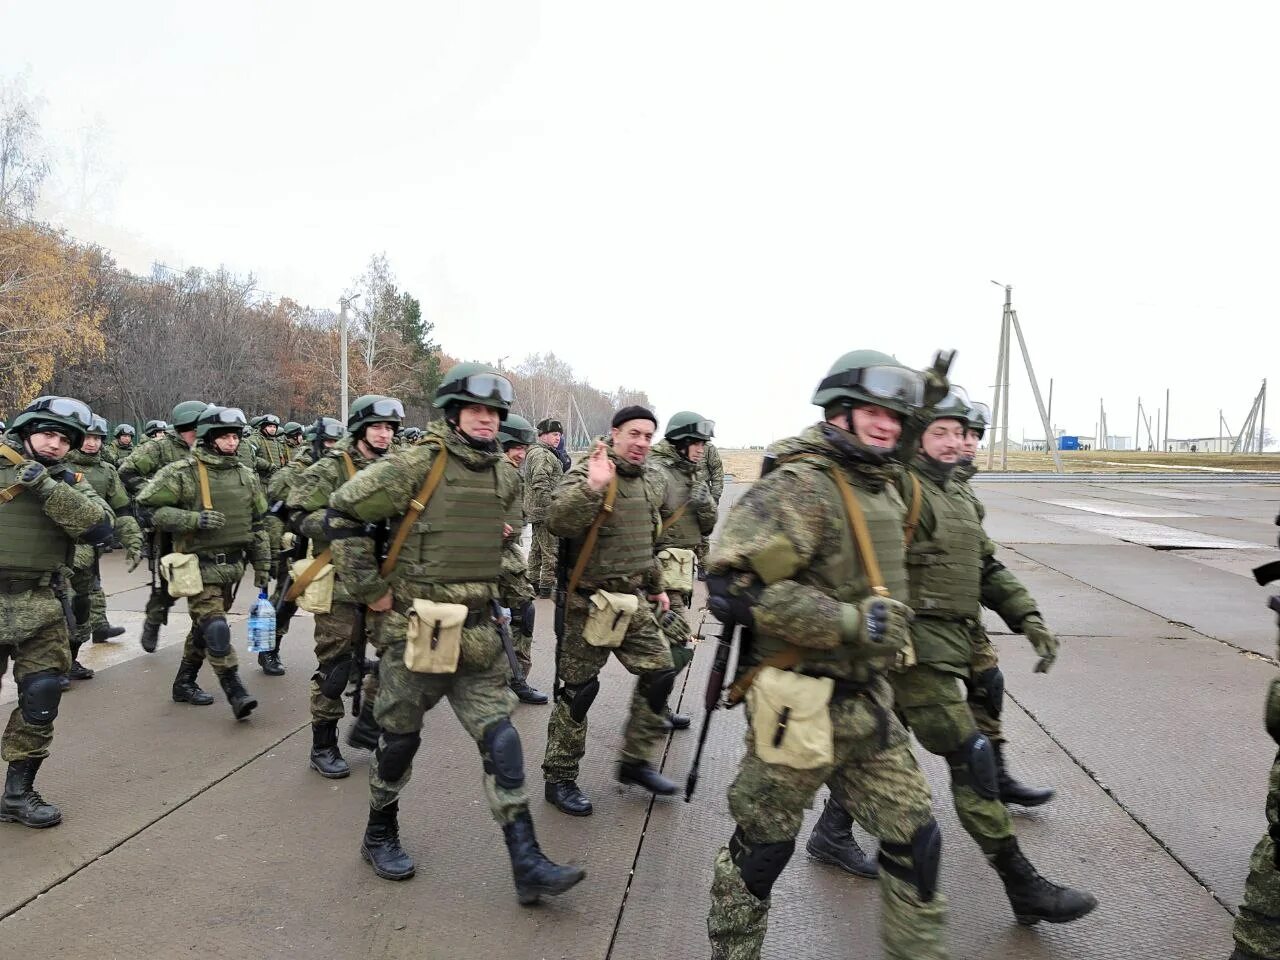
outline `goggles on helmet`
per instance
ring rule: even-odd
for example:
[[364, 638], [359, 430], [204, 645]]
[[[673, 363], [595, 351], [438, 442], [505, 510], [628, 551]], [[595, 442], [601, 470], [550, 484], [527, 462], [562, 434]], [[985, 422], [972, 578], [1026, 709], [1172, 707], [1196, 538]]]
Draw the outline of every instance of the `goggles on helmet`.
[[54, 396], [44, 396], [36, 399], [24, 412], [32, 413], [46, 411], [57, 416], [72, 418], [79, 422], [86, 430], [93, 426], [94, 416], [89, 407], [80, 401], [71, 398]]
[[444, 385], [439, 390], [440, 394], [460, 393], [473, 397], [511, 403], [514, 399], [514, 388], [508, 379], [497, 374], [480, 373], [471, 375]]
[[827, 377], [819, 385], [819, 390], [834, 388], [859, 388], [871, 397], [900, 402], [912, 407], [921, 407], [924, 397], [924, 383], [922, 375], [916, 371], [904, 367], [890, 366], [874, 366], [842, 371]]

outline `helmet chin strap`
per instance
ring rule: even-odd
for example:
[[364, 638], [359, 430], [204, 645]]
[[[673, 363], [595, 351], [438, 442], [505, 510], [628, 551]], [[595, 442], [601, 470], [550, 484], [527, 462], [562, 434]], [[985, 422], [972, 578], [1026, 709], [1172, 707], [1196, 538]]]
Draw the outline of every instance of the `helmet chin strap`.
[[35, 450], [29, 434], [23, 437], [25, 449], [32, 459], [46, 467], [52, 466], [60, 462], [61, 458], [48, 456]]
[[452, 404], [450, 409], [446, 411], [446, 421], [455, 434], [469, 446], [479, 451], [488, 453], [501, 452], [501, 449], [496, 439], [482, 440], [472, 437], [461, 428], [456, 408]]

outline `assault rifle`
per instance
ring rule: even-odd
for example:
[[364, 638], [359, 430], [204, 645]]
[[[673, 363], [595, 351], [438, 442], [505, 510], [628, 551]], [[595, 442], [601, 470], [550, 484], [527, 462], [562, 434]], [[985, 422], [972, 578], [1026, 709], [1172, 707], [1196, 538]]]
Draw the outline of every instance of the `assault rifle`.
[[515, 652], [513, 640], [510, 628], [510, 619], [509, 612], [505, 612], [499, 601], [495, 599], [491, 601], [494, 619], [498, 630], [514, 681], [517, 686], [526, 680]]
[[291, 561], [306, 558], [309, 539], [299, 534], [295, 534], [294, 546], [289, 550], [282, 550], [277, 558], [278, 570], [276, 609], [276, 629], [277, 637], [282, 637], [287, 631], [291, 620], [298, 610], [297, 601], [286, 598], [294, 583]]
[[713, 713], [724, 704], [724, 695], [728, 678], [728, 668], [735, 633], [739, 626], [733, 619], [726, 602], [713, 596], [708, 604], [713, 614], [720, 622], [721, 628], [711, 670], [708, 677], [704, 695], [704, 716], [693, 761], [686, 780], [685, 801], [690, 802], [698, 783], [700, 765]]

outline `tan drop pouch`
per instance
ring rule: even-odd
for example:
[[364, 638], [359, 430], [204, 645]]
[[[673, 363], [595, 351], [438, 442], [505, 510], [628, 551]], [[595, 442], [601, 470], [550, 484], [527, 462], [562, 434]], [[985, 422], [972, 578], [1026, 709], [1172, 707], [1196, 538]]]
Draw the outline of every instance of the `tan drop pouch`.
[[407, 669], [418, 673], [449, 674], [456, 672], [460, 656], [462, 634], [469, 610], [465, 604], [440, 603], [416, 598], [409, 614], [404, 659]]
[[639, 606], [639, 596], [633, 593], [625, 594], [596, 590], [588, 600], [588, 612], [583, 634], [585, 641], [592, 646], [617, 649], [623, 641], [631, 620]]
[[[326, 563], [321, 566], [316, 574], [312, 577], [296, 600], [297, 606], [301, 609], [314, 614], [326, 614], [331, 613], [336, 576], [334, 565]], [[303, 574], [314, 564], [314, 558], [305, 558], [293, 562], [290, 567], [291, 578], [295, 583], [302, 579]]]
[[829, 708], [834, 686], [832, 678], [816, 678], [773, 667], [762, 667], [746, 694], [754, 734], [756, 754], [765, 762], [800, 769], [814, 769], [834, 762], [833, 731]]
[[198, 554], [172, 552], [160, 557], [160, 572], [167, 584], [167, 590], [170, 596], [176, 598], [198, 596], [204, 589], [200, 568]]
[[658, 552], [657, 556], [663, 572], [664, 590], [690, 594], [693, 590], [695, 553], [689, 549], [669, 547]]

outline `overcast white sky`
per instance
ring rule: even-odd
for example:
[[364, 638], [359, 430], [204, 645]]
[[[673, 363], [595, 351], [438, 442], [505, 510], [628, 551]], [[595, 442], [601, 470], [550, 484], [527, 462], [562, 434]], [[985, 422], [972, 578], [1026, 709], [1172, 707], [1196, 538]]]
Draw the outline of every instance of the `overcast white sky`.
[[[255, 272], [266, 290], [329, 306], [375, 251], [386, 251], [404, 288], [418, 296], [449, 353], [479, 360], [553, 350], [598, 385], [645, 387], [663, 416], [690, 407], [718, 420], [722, 444], [766, 443], [814, 419], [810, 392], [837, 355], [867, 345], [923, 366], [939, 345], [959, 348], [955, 379], [990, 401], [1003, 293], [989, 281], [1009, 282], [1042, 382], [1055, 378], [1054, 423], [1090, 435], [1104, 397], [1113, 434], [1132, 435], [1138, 395], [1154, 410], [1172, 387], [1172, 437], [1214, 434], [1219, 406], [1237, 431], [1263, 377], [1280, 381], [1280, 327], [1277, 323], [1277, 5], [1264, 3], [899, 4], [835, 2], [496, 2], [118, 3], [0, 3], [0, 74], [29, 69], [55, 140], [95, 114], [104, 117], [124, 179], [102, 224], [74, 223], [74, 233], [106, 243], [136, 270], [153, 260]], [[1016, 356], [1010, 436], [1043, 433]], [[1280, 425], [1280, 389], [1268, 419]]]

